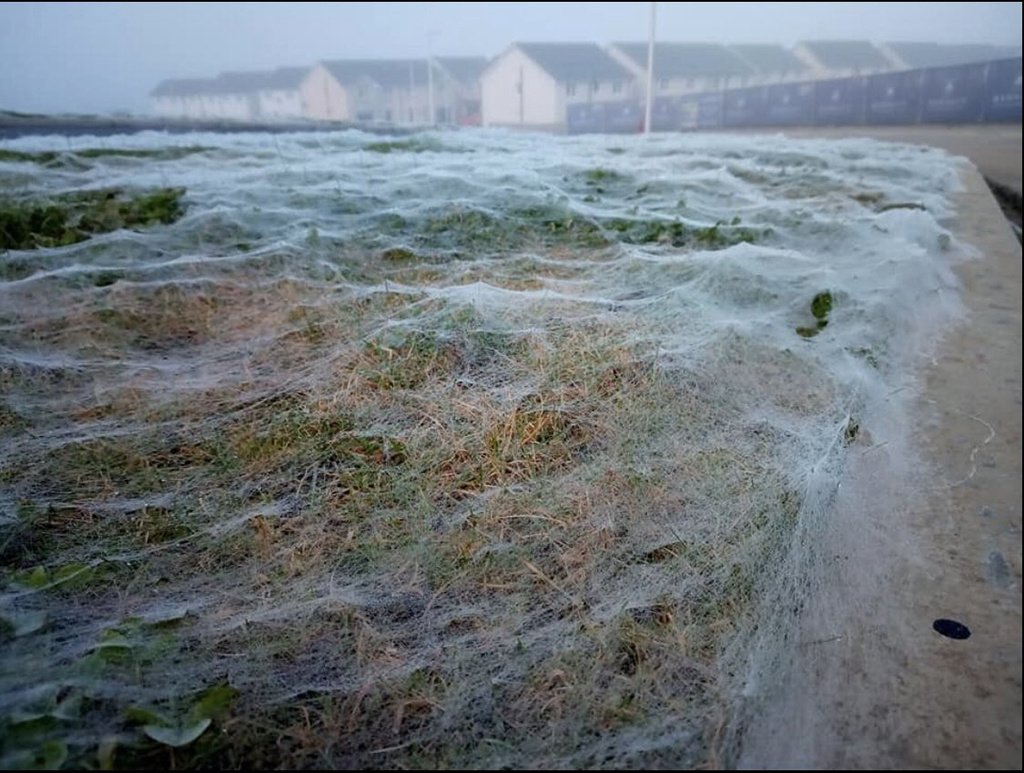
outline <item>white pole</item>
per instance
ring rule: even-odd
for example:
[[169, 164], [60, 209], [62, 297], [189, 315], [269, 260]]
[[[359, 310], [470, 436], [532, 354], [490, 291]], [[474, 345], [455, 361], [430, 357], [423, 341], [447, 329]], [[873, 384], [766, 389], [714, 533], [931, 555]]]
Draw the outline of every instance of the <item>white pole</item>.
[[654, 46], [655, 42], [656, 2], [650, 2], [650, 19], [648, 53], [647, 62], [647, 80], [645, 114], [644, 127], [644, 134], [649, 135], [651, 131], [652, 113], [652, 108], [654, 97]]
[[427, 68], [428, 90], [428, 104], [429, 116], [428, 125], [433, 126], [436, 119], [434, 97], [433, 65], [432, 62], [432, 41], [435, 31], [428, 33], [428, 51]]

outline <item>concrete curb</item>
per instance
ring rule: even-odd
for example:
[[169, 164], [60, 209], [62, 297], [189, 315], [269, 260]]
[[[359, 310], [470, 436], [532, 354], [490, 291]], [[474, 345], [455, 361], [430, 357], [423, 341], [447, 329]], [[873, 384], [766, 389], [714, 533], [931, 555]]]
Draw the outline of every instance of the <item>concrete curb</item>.
[[[885, 769], [1021, 769], [1021, 249], [980, 173], [965, 164], [953, 231], [982, 254], [956, 267], [968, 316], [947, 333], [917, 380], [923, 388], [905, 417], [907, 446], [862, 453], [852, 459], [834, 510], [817, 537], [819, 556], [805, 581], [814, 589], [798, 622], [779, 681], [767, 687], [748, 717], [736, 763], [740, 768]], [[938, 617], [965, 622], [973, 634], [966, 640], [947, 639], [931, 627]]]

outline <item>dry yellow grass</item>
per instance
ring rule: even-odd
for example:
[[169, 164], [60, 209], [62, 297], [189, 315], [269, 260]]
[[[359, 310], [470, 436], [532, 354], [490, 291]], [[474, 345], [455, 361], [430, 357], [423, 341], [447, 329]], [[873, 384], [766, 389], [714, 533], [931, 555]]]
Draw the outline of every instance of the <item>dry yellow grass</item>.
[[[260, 281], [241, 276], [160, 287], [119, 283], [94, 297], [47, 311], [6, 333], [9, 343], [38, 342], [90, 352], [88, 379], [66, 379], [32, 368], [4, 373], [5, 386], [25, 408], [3, 425], [22, 439], [0, 474], [24, 510], [1, 544], [10, 584], [37, 566], [57, 567], [84, 561], [102, 569], [104, 580], [44, 601], [52, 615], [68, 614], [65, 604], [87, 604], [109, 618], [130, 617], [173, 597], [192, 610], [160, 644], [165, 655], [133, 660], [130, 671], [105, 661], [104, 681], [144, 678], [150, 702], [163, 692], [188, 694], [227, 674], [240, 694], [220, 730], [174, 757], [177, 765], [391, 767], [706, 765], [722, 713], [717, 656], [751, 604], [763, 534], [792, 519], [793, 501], [755, 496], [758, 485], [784, 489], [762, 448], [721, 446], [719, 396], [657, 358], [636, 316], [560, 300], [531, 300], [496, 315], [441, 295], [348, 289], [291, 280]], [[481, 266], [457, 278], [513, 289], [536, 288], [544, 277], [509, 279]], [[167, 764], [168, 751], [126, 740], [117, 764]], [[395, 282], [437, 284], [443, 266], [389, 268]], [[583, 272], [551, 256], [541, 275], [569, 279]], [[97, 717], [121, 727], [125, 706], [110, 697]], [[136, 633], [142, 653], [158, 638]]]

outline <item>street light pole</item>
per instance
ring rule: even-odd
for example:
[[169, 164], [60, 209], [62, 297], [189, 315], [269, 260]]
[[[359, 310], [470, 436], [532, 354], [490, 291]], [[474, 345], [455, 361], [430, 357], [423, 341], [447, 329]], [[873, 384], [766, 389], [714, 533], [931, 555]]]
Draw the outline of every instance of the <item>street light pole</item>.
[[434, 95], [433, 64], [432, 59], [433, 38], [437, 33], [433, 31], [428, 33], [428, 48], [427, 69], [428, 91], [428, 106], [429, 116], [428, 125], [431, 126], [435, 125], [436, 119]]
[[657, 2], [650, 2], [650, 18], [648, 52], [647, 63], [647, 82], [645, 112], [644, 129], [644, 134], [649, 135], [651, 131], [652, 113], [652, 107], [654, 99], [654, 55], [656, 12]]

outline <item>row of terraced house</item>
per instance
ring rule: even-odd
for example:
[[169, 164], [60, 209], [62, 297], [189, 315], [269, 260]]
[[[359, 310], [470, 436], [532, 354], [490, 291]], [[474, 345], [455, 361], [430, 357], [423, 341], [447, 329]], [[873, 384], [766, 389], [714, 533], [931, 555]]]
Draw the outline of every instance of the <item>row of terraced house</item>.
[[[647, 43], [621, 42], [603, 46], [592, 43], [513, 43], [490, 61], [482, 57], [439, 57], [423, 59], [321, 61], [310, 67], [286, 67], [264, 72], [228, 72], [211, 79], [164, 80], [151, 94], [153, 112], [164, 117], [249, 121], [322, 120], [373, 125], [481, 125], [564, 131], [571, 112], [646, 97]], [[790, 48], [769, 44], [656, 43], [654, 100], [761, 85], [812, 81], [963, 64], [1020, 56], [1020, 49], [982, 45], [951, 45], [924, 43], [891, 43], [876, 45], [866, 41], [807, 41]]]
[[[263, 72], [227, 72], [210, 79], [175, 79], [162, 81], [150, 94], [153, 113], [159, 116], [200, 120], [212, 119], [246, 121], [311, 119], [363, 123], [382, 123], [414, 125], [479, 123], [480, 103], [480, 75], [488, 62], [484, 57], [438, 57], [430, 60], [429, 72], [427, 59], [322, 61], [310, 67], [285, 67]], [[434, 120], [430, 114], [431, 103], [435, 111]]]

